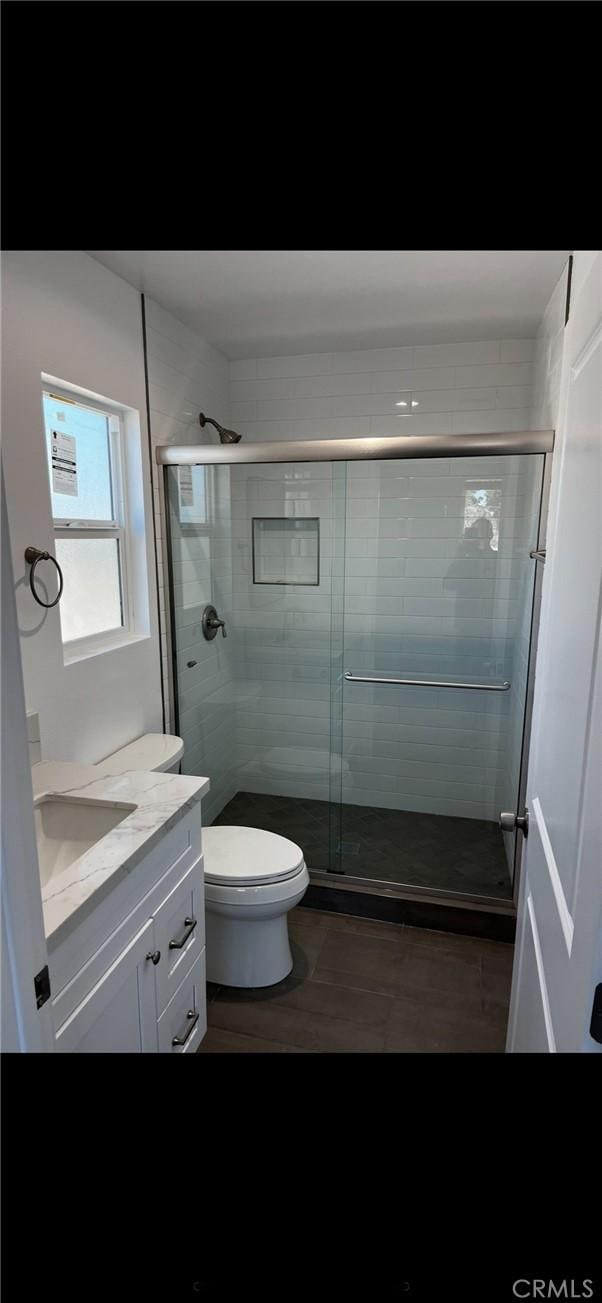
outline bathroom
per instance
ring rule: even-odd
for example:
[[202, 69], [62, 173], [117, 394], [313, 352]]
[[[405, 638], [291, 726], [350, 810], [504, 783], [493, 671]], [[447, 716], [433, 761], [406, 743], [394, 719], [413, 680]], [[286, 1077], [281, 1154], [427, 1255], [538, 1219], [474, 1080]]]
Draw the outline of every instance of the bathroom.
[[599, 805], [600, 767], [601, 409], [602, 261], [599, 251], [8, 251], [3, 254], [2, 482], [2, 1048], [3, 1052], [200, 1054], [238, 1053], [469, 1054], [598, 1053], [602, 1045], [602, 950]]

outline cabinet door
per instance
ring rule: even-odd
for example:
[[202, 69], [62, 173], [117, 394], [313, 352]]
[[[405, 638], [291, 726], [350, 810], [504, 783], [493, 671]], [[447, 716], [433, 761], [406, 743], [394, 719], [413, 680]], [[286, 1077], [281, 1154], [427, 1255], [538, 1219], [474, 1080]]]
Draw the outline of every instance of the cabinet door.
[[151, 918], [126, 947], [57, 1031], [56, 1049], [63, 1052], [94, 1053], [157, 1053], [156, 1003], [153, 964], [147, 957], [154, 948], [154, 924]]

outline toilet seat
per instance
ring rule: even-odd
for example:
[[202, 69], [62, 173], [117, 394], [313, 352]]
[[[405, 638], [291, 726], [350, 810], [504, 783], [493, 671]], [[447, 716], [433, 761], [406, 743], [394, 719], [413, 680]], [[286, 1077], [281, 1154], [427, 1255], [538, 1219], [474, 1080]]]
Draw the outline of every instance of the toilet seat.
[[219, 826], [204, 828], [202, 836], [205, 878], [206, 883], [224, 887], [256, 887], [284, 882], [298, 874], [304, 866], [304, 856], [300, 847], [288, 839], [265, 830], [241, 826]]

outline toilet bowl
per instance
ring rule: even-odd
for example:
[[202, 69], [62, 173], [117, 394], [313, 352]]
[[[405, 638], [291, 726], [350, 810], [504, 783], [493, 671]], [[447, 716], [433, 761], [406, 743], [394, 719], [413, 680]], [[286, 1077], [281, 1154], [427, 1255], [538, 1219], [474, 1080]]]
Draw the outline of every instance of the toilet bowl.
[[[205, 891], [206, 955], [206, 978], [215, 984], [239, 987], [265, 987], [278, 983], [290, 972], [293, 964], [288, 935], [287, 914], [303, 897], [310, 882], [301, 847], [284, 837], [256, 828], [233, 826], [212, 826], [202, 829]], [[131, 769], [178, 772], [184, 748], [182, 739], [174, 735], [145, 734], [106, 758], [97, 766], [105, 774], [118, 774]]]
[[309, 876], [300, 847], [284, 837], [256, 828], [220, 825], [203, 829], [207, 979], [215, 984], [239, 987], [266, 987], [281, 981], [291, 971], [293, 964], [288, 935], [287, 914], [303, 897], [309, 884]]

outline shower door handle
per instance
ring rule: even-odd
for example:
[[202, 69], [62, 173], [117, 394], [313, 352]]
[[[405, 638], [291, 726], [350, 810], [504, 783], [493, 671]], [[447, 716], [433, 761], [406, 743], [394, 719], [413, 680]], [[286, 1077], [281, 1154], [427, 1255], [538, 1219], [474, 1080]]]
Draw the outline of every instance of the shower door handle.
[[418, 680], [402, 678], [388, 678], [354, 674], [350, 671], [344, 671], [344, 677], [345, 681], [378, 684], [386, 684], [410, 686], [416, 686], [424, 688], [449, 688], [465, 690], [502, 691], [508, 691], [512, 685], [508, 680], [501, 683], [476, 683], [422, 680]]

